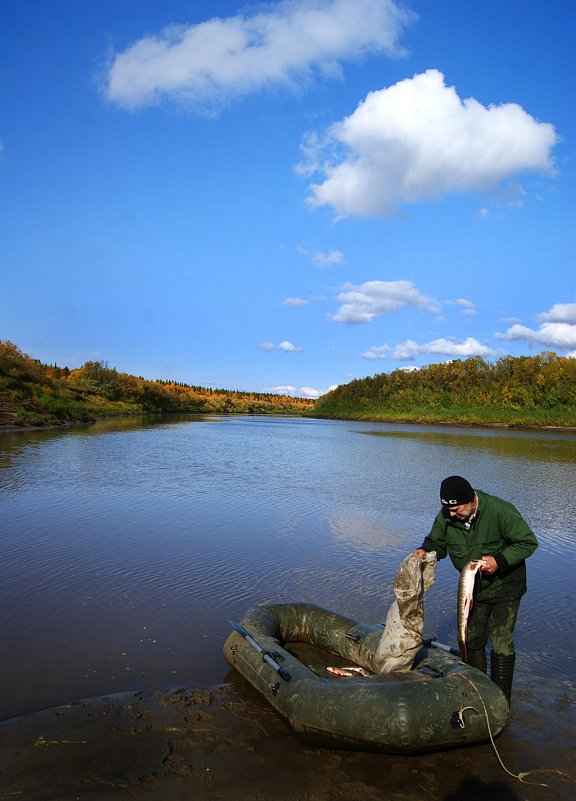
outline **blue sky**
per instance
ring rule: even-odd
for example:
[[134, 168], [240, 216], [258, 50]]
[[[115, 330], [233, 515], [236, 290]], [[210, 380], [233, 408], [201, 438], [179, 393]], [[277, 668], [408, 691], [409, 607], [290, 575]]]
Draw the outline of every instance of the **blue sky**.
[[101, 360], [123, 372], [205, 386], [316, 396], [353, 378], [475, 355], [491, 359], [549, 351], [576, 356], [575, 163], [576, 1], [550, 0], [291, 0], [247, 5], [229, 0], [49, 0], [4, 0], [0, 36], [0, 267], [0, 335], [41, 361], [78, 368], [87, 360]]

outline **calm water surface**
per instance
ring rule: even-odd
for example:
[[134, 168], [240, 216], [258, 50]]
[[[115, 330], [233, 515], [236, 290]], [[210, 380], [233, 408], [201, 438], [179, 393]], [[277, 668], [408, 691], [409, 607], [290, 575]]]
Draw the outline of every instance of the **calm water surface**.
[[[392, 580], [403, 558], [421, 543], [437, 511], [439, 480], [452, 473], [464, 474], [477, 487], [506, 498], [518, 506], [539, 537], [540, 547], [529, 561], [529, 591], [523, 603], [516, 631], [519, 671], [574, 677], [576, 434], [556, 432], [539, 433], [410, 426], [272, 417], [210, 417], [112, 421], [74, 429], [0, 434], [0, 719], [90, 696], [138, 688], [225, 681], [230, 671], [222, 656], [222, 644], [229, 631], [226, 617], [238, 619], [256, 601], [308, 600], [369, 622], [382, 621], [393, 599]], [[426, 598], [426, 632], [455, 645], [455, 597], [458, 574], [445, 559]]]

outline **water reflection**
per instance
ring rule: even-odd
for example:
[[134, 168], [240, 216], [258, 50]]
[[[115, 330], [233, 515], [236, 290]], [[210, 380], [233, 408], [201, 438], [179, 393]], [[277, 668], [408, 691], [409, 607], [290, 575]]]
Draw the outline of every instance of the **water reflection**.
[[510, 459], [530, 459], [534, 457], [540, 462], [553, 462], [564, 461], [574, 463], [576, 456], [576, 434], [558, 431], [537, 433], [530, 431], [517, 432], [486, 429], [479, 431], [455, 431], [451, 429], [440, 429], [432, 431], [423, 430], [411, 431], [360, 431], [359, 433], [372, 436], [411, 440], [421, 445], [436, 448], [447, 448], [464, 449]]
[[351, 545], [359, 549], [381, 553], [393, 554], [402, 553], [406, 548], [406, 531], [405, 526], [400, 519], [394, 519], [368, 511], [360, 509], [355, 509], [344, 512], [329, 514], [328, 518], [331, 533], [335, 541]]

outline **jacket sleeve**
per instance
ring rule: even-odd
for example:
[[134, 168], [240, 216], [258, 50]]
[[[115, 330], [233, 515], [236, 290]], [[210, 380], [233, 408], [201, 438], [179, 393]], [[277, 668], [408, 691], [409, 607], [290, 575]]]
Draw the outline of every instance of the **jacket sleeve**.
[[533, 532], [516, 508], [511, 503], [499, 513], [500, 534], [502, 538], [502, 545], [494, 556], [500, 570], [504, 570], [520, 563], [531, 555], [538, 546], [538, 540]]
[[430, 532], [425, 538], [421, 546], [426, 552], [435, 551], [438, 559], [442, 559], [446, 557], [448, 552], [446, 545], [446, 530], [442, 510], [437, 516]]

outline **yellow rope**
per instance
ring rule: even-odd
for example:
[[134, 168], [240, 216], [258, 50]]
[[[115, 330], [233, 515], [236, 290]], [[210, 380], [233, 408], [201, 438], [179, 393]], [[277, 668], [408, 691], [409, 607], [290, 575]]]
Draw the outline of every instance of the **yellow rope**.
[[[460, 673], [454, 673], [449, 675], [461, 678], [466, 682], [472, 686], [479, 698], [482, 705], [487, 725], [490, 741], [495, 754], [501, 766], [506, 773], [512, 777], [526, 784], [554, 789], [547, 784], [539, 782], [526, 781], [524, 777], [537, 773], [544, 773], [555, 774], [565, 778], [565, 780], [572, 783], [576, 783], [576, 779], [569, 775], [557, 769], [540, 769], [523, 772], [515, 774], [508, 769], [504, 764], [496, 747], [492, 733], [487, 709], [479, 689], [469, 677]], [[462, 713], [468, 709], [476, 709], [470, 706], [464, 707], [464, 698], [462, 704], [459, 710], [459, 715], [462, 716]]]

